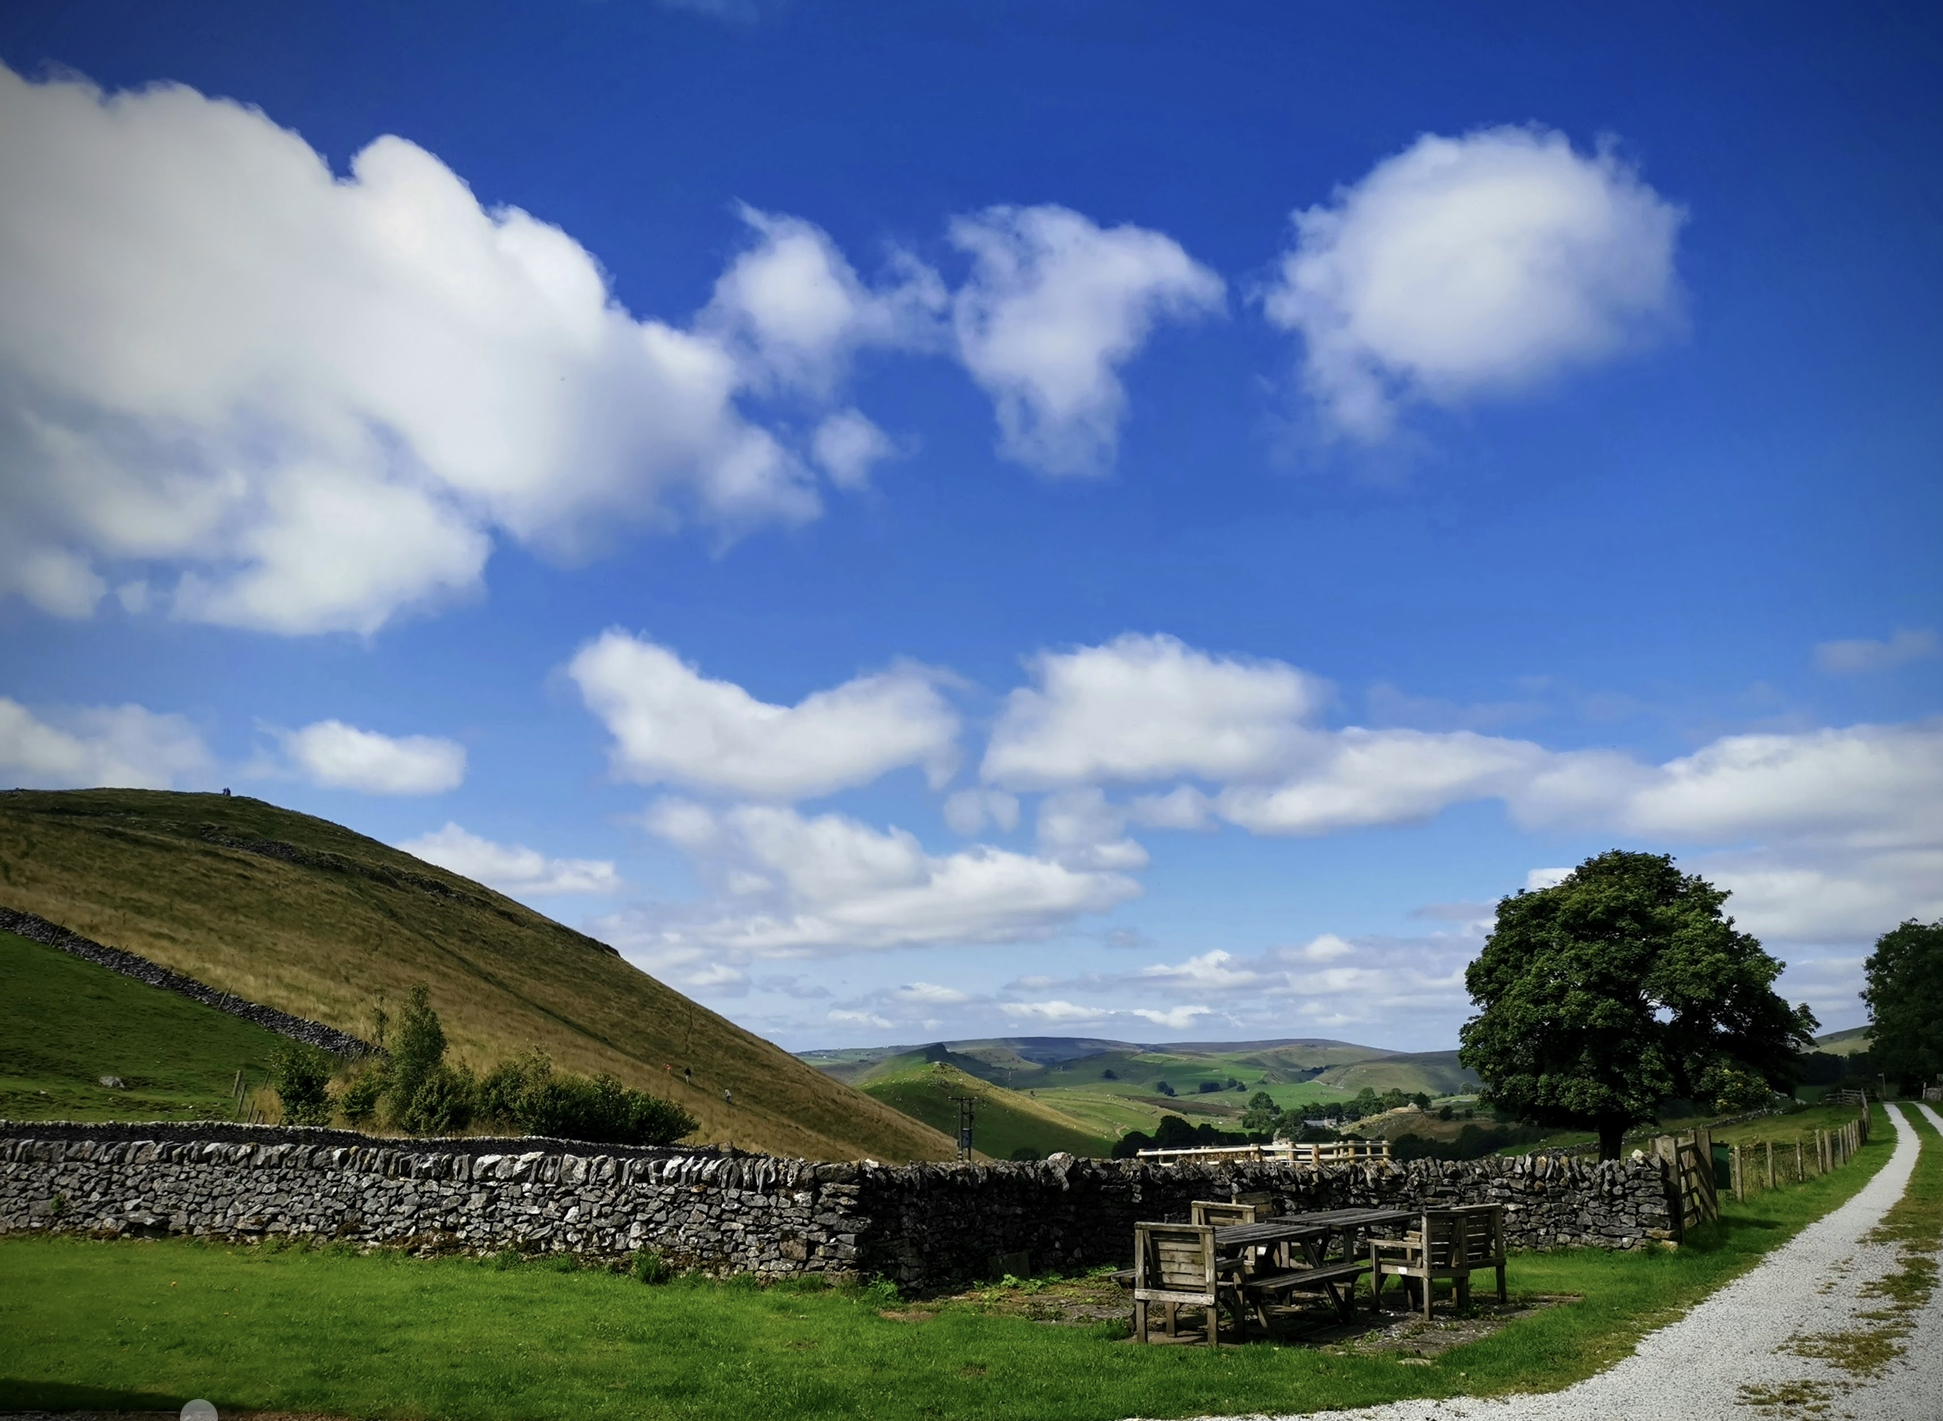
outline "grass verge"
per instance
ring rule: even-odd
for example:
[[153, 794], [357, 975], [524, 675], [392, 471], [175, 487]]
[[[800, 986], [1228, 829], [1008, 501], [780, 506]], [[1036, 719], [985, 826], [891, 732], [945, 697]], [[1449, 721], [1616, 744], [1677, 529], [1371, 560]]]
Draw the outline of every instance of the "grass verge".
[[1721, 1222], [1677, 1251], [1616, 1255], [1587, 1251], [1514, 1257], [1510, 1278], [1516, 1293], [1579, 1295], [1421, 1365], [1300, 1347], [1146, 1348], [1114, 1340], [1121, 1326], [1058, 1327], [954, 1305], [920, 1315], [895, 1308], [888, 1289], [817, 1290], [689, 1279], [654, 1288], [607, 1270], [572, 1269], [571, 1260], [519, 1263], [206, 1245], [184, 1240], [109, 1243], [35, 1237], [0, 1240], [0, 1410], [171, 1409], [198, 1395], [229, 1409], [500, 1421], [558, 1418], [867, 1418], [871, 1421], [1154, 1417], [1358, 1406], [1399, 1399], [1555, 1389], [1593, 1373], [1859, 1189], [1888, 1156], [1893, 1135], [1885, 1121], [1860, 1158], [1835, 1174], [1728, 1209]]

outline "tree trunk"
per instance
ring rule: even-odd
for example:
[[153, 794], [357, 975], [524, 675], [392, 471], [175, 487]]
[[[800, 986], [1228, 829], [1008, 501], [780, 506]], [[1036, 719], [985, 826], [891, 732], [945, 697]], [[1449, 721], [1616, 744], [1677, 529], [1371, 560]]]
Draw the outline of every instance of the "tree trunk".
[[1626, 1121], [1611, 1119], [1603, 1119], [1598, 1122], [1599, 1147], [1600, 1151], [1599, 1157], [1602, 1162], [1619, 1159]]

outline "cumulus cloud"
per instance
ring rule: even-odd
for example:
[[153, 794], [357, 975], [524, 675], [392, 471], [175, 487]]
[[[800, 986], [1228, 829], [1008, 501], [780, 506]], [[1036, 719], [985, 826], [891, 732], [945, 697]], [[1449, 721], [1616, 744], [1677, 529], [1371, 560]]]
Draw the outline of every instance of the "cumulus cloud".
[[855, 351], [867, 346], [926, 348], [942, 341], [941, 316], [948, 298], [937, 274], [906, 255], [895, 256], [889, 279], [876, 288], [867, 287], [824, 231], [802, 219], [759, 211], [745, 205], [740, 214], [758, 238], [754, 246], [737, 257], [717, 281], [713, 299], [698, 323], [705, 330], [722, 335], [744, 365], [774, 384], [826, 396], [832, 392]]
[[447, 822], [441, 829], [396, 845], [404, 852], [515, 896], [612, 893], [624, 886], [613, 861], [551, 858], [522, 845], [502, 845], [470, 833], [454, 822]]
[[210, 758], [198, 734], [183, 716], [155, 713], [136, 705], [76, 709], [55, 715], [51, 724], [12, 699], [0, 696], [0, 773], [17, 787], [51, 789], [102, 787], [172, 789], [182, 777], [200, 774], [210, 768]]
[[1418, 399], [1449, 407], [1482, 396], [1515, 392], [1566, 368], [1599, 360], [1660, 334], [1676, 316], [1675, 245], [1685, 213], [1649, 187], [1609, 148], [1582, 155], [1558, 131], [1500, 126], [1455, 138], [1427, 134], [1325, 203], [1294, 213], [1295, 240], [1264, 300], [1269, 320], [1301, 337], [1304, 346], [1303, 383], [1332, 427], [1362, 440], [1378, 440], [1392, 429], [1399, 405]]
[[1929, 629], [1905, 629], [1896, 630], [1886, 641], [1866, 639], [1840, 640], [1821, 643], [1814, 648], [1814, 659], [1818, 669], [1831, 674], [1856, 674], [1890, 669], [1908, 662], [1936, 656], [1941, 648], [1936, 632]]
[[1038, 789], [1105, 781], [1138, 782], [1185, 775], [1216, 779], [1259, 776], [1286, 763], [1300, 738], [1301, 722], [1317, 712], [1327, 697], [1327, 684], [1283, 663], [1216, 657], [1189, 647], [1172, 636], [1127, 633], [1104, 645], [1039, 655], [1029, 666], [1036, 684], [1011, 691], [990, 739], [980, 772], [984, 780], [1016, 789]]
[[1059, 862], [981, 845], [947, 855], [931, 855], [908, 830], [877, 829], [840, 814], [807, 817], [781, 806], [743, 805], [720, 811], [677, 800], [656, 806], [644, 822], [696, 855], [697, 867], [716, 890], [714, 897], [684, 909], [632, 911], [603, 924], [608, 941], [652, 959], [745, 961], [922, 946], [1017, 942], [1046, 936], [1083, 915], [1101, 913], [1138, 895], [1138, 884], [1119, 873], [1073, 868]]
[[1145, 1008], [1134, 1009], [1131, 1014], [1168, 1030], [1184, 1030], [1192, 1026], [1197, 1019], [1210, 1014], [1210, 1009], [1197, 1005], [1185, 1004], [1164, 1010]]
[[956, 791], [946, 797], [942, 811], [946, 824], [955, 832], [968, 837], [979, 834], [988, 822], [1007, 832], [1016, 828], [1019, 821], [1020, 806], [1017, 797], [1002, 791], [969, 788]]
[[937, 689], [938, 675], [922, 667], [903, 665], [813, 693], [791, 707], [765, 703], [731, 682], [708, 679], [668, 649], [613, 628], [582, 648], [567, 667], [587, 706], [615, 737], [609, 755], [616, 775], [643, 784], [667, 783], [768, 799], [800, 799], [865, 784], [898, 767], [921, 765], [934, 785], [941, 785], [956, 767], [958, 719]]
[[848, 349], [892, 335], [905, 307], [943, 300], [914, 279], [885, 292], [863, 289], [813, 228], [758, 215], [755, 246], [724, 278], [711, 325], [688, 328], [631, 316], [614, 301], [597, 260], [565, 233], [514, 207], [486, 208], [438, 158], [398, 136], [377, 138], [338, 176], [304, 140], [255, 110], [171, 84], [110, 96], [77, 79], [31, 83], [0, 67], [0, 456], [13, 472], [0, 492], [0, 587], [60, 616], [86, 616], [125, 568], [176, 616], [287, 633], [377, 630], [402, 610], [472, 593], [498, 536], [562, 557], [593, 552], [616, 527], [694, 520], [725, 530], [814, 516], [818, 497], [802, 461], [737, 409], [737, 394], [769, 380], [829, 387]]
[[349, 789], [369, 794], [407, 796], [444, 793], [463, 783], [467, 759], [464, 747], [450, 740], [419, 735], [395, 737], [361, 729], [332, 718], [278, 735], [285, 755], [300, 774], [319, 787]]
[[1048, 1000], [1036, 1002], [1009, 1002], [1001, 1004], [1002, 1013], [1013, 1019], [1051, 1025], [1068, 1025], [1101, 1021], [1111, 1014], [1109, 1009], [1096, 1006], [1090, 1007], [1063, 1000]]
[[1126, 813], [1108, 802], [1100, 789], [1086, 786], [1049, 795], [1040, 802], [1037, 820], [1037, 838], [1041, 852], [1062, 864], [1089, 869], [1136, 870], [1146, 867], [1150, 858], [1143, 847], [1123, 834], [1127, 821]]
[[1050, 206], [996, 207], [951, 222], [950, 241], [973, 260], [972, 278], [952, 296], [952, 318], [959, 356], [974, 378], [996, 401], [1002, 455], [1054, 476], [1101, 473], [1111, 461], [1127, 400], [1117, 372], [1142, 348], [1157, 322], [1188, 320], [1224, 309], [1223, 281], [1163, 234], [1127, 225], [1104, 230], [1075, 211]]
[[896, 446], [887, 434], [856, 409], [845, 409], [828, 416], [819, 424], [812, 437], [812, 456], [834, 485], [848, 490], [867, 486], [873, 467], [898, 452]]

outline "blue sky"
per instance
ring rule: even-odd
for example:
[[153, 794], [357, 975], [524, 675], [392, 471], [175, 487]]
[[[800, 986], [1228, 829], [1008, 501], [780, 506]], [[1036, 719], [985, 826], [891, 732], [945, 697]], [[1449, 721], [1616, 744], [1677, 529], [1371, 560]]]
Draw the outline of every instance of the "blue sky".
[[501, 886], [791, 1048], [1036, 1031], [1155, 1040], [1327, 1035], [1416, 1050], [1450, 1046], [1467, 1007], [1460, 980], [1498, 897], [1613, 845], [1669, 852], [1721, 884], [1829, 1028], [1859, 1023], [1859, 963], [1876, 933], [1943, 907], [1943, 694], [1938, 573], [1943, 29], [1924, 7], [1644, 7], [1618, 21], [1533, 6], [1366, 8], [757, 4], [742, 6], [8, 6], [0, 35], [0, 782], [235, 788], [334, 819]]

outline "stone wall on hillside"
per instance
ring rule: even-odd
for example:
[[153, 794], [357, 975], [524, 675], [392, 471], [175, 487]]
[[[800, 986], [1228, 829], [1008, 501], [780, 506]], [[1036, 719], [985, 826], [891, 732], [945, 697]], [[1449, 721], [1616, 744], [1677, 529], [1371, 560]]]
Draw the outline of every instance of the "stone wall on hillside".
[[351, 1059], [380, 1053], [380, 1048], [336, 1028], [251, 1002], [174, 972], [136, 954], [95, 942], [36, 915], [0, 907], [0, 928], [159, 988], [247, 1020], [275, 1033]]
[[609, 1151], [594, 1145], [474, 1152], [447, 1141], [394, 1141], [295, 1128], [194, 1139], [191, 1128], [0, 1125], [0, 1232], [191, 1235], [250, 1240], [278, 1233], [420, 1249], [566, 1251], [608, 1260], [653, 1247], [678, 1265], [720, 1273], [882, 1275], [919, 1294], [989, 1274], [995, 1257], [1025, 1252], [1038, 1270], [1128, 1263], [1135, 1220], [1185, 1220], [1192, 1199], [1266, 1196], [1279, 1214], [1343, 1206], [1502, 1202], [1512, 1246], [1634, 1248], [1675, 1235], [1658, 1161], [1593, 1163], [1550, 1158], [1315, 1167], [1278, 1163], [1154, 1165], [1058, 1155], [1045, 1162], [966, 1165], [827, 1164], [723, 1153]]

